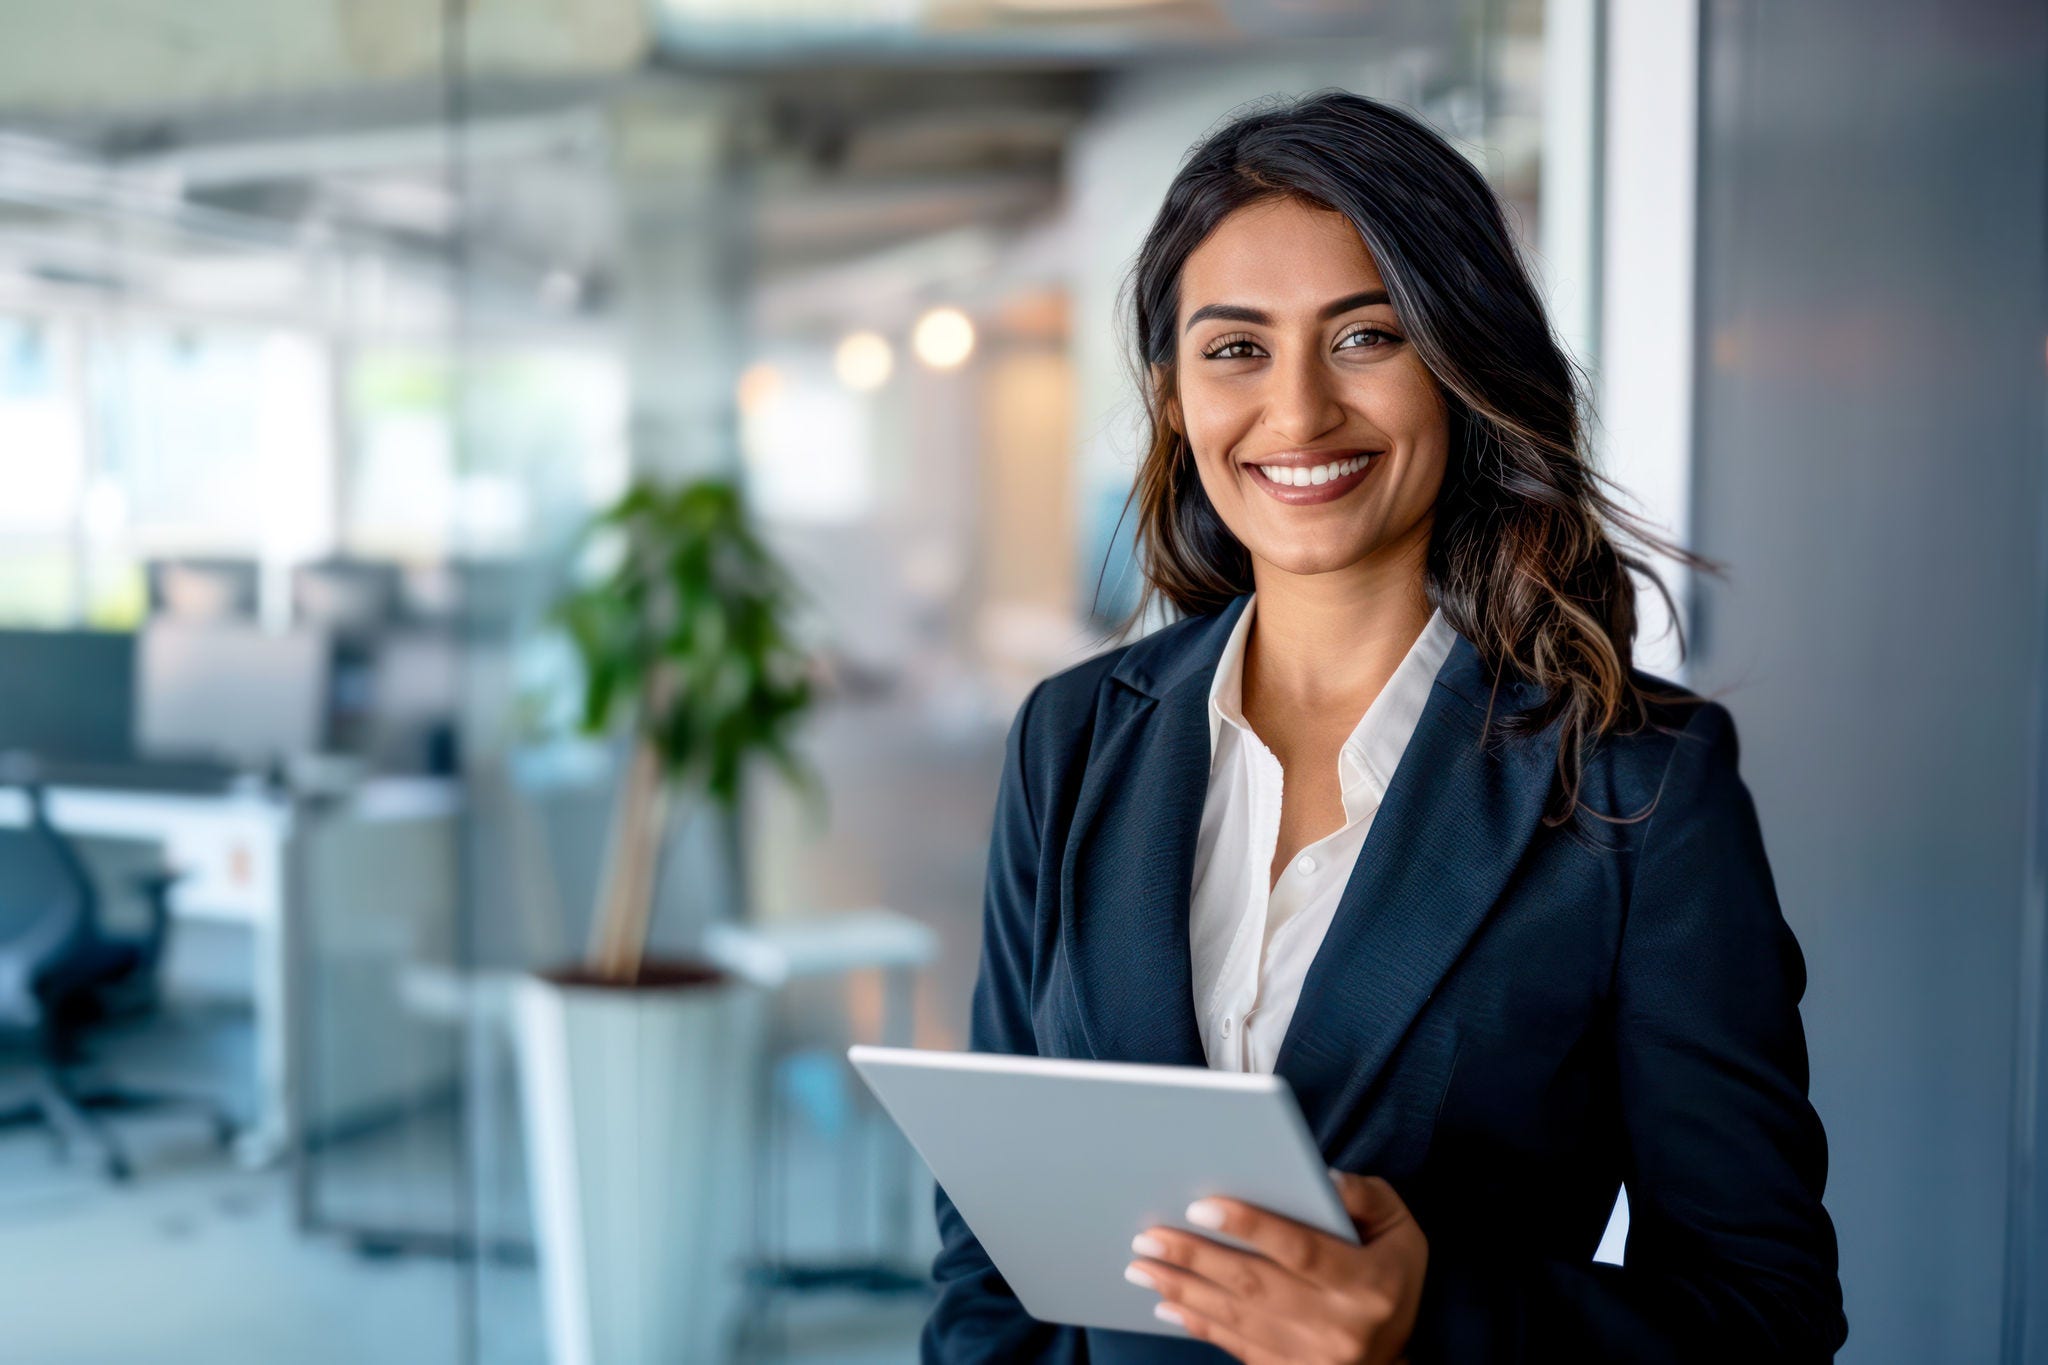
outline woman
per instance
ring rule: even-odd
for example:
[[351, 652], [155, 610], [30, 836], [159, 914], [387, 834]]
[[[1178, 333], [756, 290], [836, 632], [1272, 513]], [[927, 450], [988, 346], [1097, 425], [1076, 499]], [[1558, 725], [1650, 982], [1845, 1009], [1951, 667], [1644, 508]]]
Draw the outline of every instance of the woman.
[[[1276, 1071], [1291, 1083], [1361, 1234], [1359, 1247], [1232, 1200], [1201, 1200], [1187, 1215], [1256, 1248], [1251, 1253], [1177, 1226], [1141, 1232], [1127, 1277], [1195, 1340], [1047, 1325], [1028, 1318], [941, 1190], [940, 1298], [923, 1334], [925, 1361], [1803, 1361], [1828, 1359], [1845, 1338], [1833, 1227], [1823, 1205], [1826, 1139], [1806, 1096], [1802, 956], [1780, 912], [1728, 709], [1632, 668], [1635, 596], [1621, 532], [1704, 568], [1611, 503], [1584, 459], [1579, 380], [1553, 338], [1495, 197], [1473, 167], [1416, 119], [1361, 96], [1325, 92], [1240, 118], [1202, 143], [1178, 172], [1134, 269], [1136, 329], [1153, 434], [1134, 489], [1147, 590], [1184, 619], [1040, 683], [1011, 726], [992, 843], [970, 1046], [979, 1050]], [[1623, 1182], [1631, 1215], [1623, 1266], [1591, 1260]]]

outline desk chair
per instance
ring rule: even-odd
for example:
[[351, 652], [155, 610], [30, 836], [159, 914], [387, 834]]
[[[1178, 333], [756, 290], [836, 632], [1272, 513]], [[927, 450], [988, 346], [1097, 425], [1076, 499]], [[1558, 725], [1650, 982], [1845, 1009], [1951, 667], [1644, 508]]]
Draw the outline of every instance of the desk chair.
[[185, 1110], [206, 1118], [222, 1146], [233, 1138], [233, 1127], [219, 1103], [211, 1098], [89, 1085], [82, 1080], [82, 1037], [96, 1021], [155, 1009], [157, 970], [169, 929], [168, 893], [174, 877], [155, 873], [143, 885], [151, 915], [145, 935], [132, 939], [109, 936], [101, 930], [97, 888], [74, 844], [50, 823], [41, 786], [15, 778], [27, 799], [30, 818], [22, 828], [0, 829], [0, 1029], [29, 1036], [37, 1053], [32, 1099], [0, 1114], [0, 1128], [39, 1122], [49, 1128], [65, 1153], [75, 1144], [95, 1151], [108, 1178], [123, 1182], [131, 1175], [131, 1164], [101, 1114], [147, 1110]]

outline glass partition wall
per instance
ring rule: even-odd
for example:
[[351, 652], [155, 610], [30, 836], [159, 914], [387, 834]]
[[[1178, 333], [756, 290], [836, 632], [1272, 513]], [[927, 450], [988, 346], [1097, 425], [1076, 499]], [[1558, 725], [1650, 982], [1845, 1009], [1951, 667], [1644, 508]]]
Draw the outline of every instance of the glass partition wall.
[[[1131, 577], [1117, 521], [1135, 453], [1114, 292], [1182, 152], [1237, 104], [1333, 84], [1404, 102], [1439, 123], [1501, 187], [1533, 249], [1540, 229], [1542, 5], [1478, 3], [1293, 14], [1287, 29], [1233, 11], [1207, 38], [1151, 20], [966, 18], [942, 32], [910, 16], [762, 21], [755, 6], [657, 6], [647, 65], [625, 78], [539, 88], [496, 65], [488, 33], [472, 33], [451, 135], [462, 216], [454, 416], [460, 557], [491, 584], [465, 617], [461, 960], [470, 965], [465, 1053], [471, 1334], [480, 1361], [572, 1360], [611, 1323], [685, 1334], [709, 1360], [899, 1361], [914, 1355], [932, 1252], [931, 1183], [840, 1060], [852, 1040], [962, 1047], [979, 945], [983, 862], [1005, 728], [1031, 683], [1094, 650]], [[582, 958], [611, 885], [628, 741], [578, 730], [586, 671], [551, 605], [592, 567], [575, 531], [636, 479], [667, 488], [706, 474], [736, 481], [755, 533], [801, 589], [790, 627], [812, 657], [815, 696], [794, 744], [823, 787], [815, 803], [758, 762], [732, 817], [684, 783], [672, 799], [648, 938], [658, 955], [772, 964], [759, 1028], [701, 1021], [710, 1052], [646, 1019], [584, 1053], [571, 1025], [537, 1064], [526, 996], [534, 977]], [[695, 1166], [683, 1188], [634, 1186], [668, 1220], [666, 1236], [620, 1213], [618, 1190], [647, 1142]], [[715, 1347], [647, 1309], [648, 1283], [711, 1326]], [[595, 1059], [635, 1101], [618, 1109], [577, 1075]], [[727, 1299], [703, 1289], [706, 1244], [725, 1260]]]
[[8, 1355], [43, 1362], [163, 1359], [458, 1362], [474, 1359], [465, 1255], [470, 1218], [462, 1123], [465, 962], [459, 910], [467, 797], [461, 756], [464, 536], [489, 532], [501, 510], [456, 462], [454, 204], [437, 20], [386, 15], [386, 66], [372, 79], [353, 38], [288, 16], [243, 29], [175, 6], [87, 35], [55, 25], [0, 83], [0, 663], [0, 752], [0, 954], [35, 987], [0, 1029], [0, 1277], [8, 1282]]
[[[1466, 145], [1535, 226], [1538, 4], [1239, 7], [1037, 15], [934, 5], [838, 17], [622, 1], [573, 7], [450, 6], [444, 14], [289, 6], [257, 24], [209, 7], [89, 32], [52, 24], [33, 62], [0, 72], [0, 955], [53, 876], [60, 906], [144, 965], [67, 1001], [60, 1026], [0, 1007], [0, 1275], [9, 1286], [9, 1355], [44, 1362], [162, 1359], [527, 1363], [631, 1359], [628, 1336], [691, 1360], [904, 1360], [928, 1305], [931, 1182], [841, 1063], [849, 1041], [964, 1045], [990, 816], [1009, 717], [1036, 679], [1090, 653], [1132, 577], [1117, 520], [1135, 452], [1114, 292], [1180, 153], [1244, 100], [1336, 84], [1412, 104]], [[748, 534], [794, 586], [781, 621], [812, 688], [792, 745], [815, 790], [752, 761], [731, 810], [679, 783], [651, 864], [649, 954], [717, 965], [749, 1001], [594, 1034], [535, 984], [587, 959], [623, 861], [617, 816], [634, 764], [629, 735], [582, 728], [590, 670], [556, 604], [618, 551], [580, 533], [638, 479], [664, 489], [707, 475], [736, 484]]]

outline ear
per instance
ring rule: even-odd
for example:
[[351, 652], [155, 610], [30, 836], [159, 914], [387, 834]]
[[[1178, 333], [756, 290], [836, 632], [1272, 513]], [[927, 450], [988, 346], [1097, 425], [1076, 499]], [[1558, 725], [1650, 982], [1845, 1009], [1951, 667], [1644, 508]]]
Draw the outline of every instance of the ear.
[[1185, 428], [1179, 401], [1173, 390], [1171, 374], [1167, 367], [1154, 363], [1150, 367], [1155, 396], [1160, 400], [1160, 408], [1169, 426], [1178, 434], [1185, 436]]

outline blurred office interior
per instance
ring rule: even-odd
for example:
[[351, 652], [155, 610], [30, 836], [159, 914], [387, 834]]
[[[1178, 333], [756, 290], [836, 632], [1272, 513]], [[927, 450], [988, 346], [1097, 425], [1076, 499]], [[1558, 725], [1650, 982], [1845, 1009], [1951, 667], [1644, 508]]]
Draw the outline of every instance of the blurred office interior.
[[115, 1361], [521, 1363], [551, 1359], [506, 983], [581, 953], [601, 890], [625, 749], [578, 731], [575, 658], [548, 612], [576, 570], [577, 532], [637, 477], [735, 473], [765, 539], [795, 570], [822, 689], [800, 746], [825, 779], [822, 816], [764, 771], [735, 815], [686, 802], [658, 888], [653, 945], [679, 955], [744, 941], [786, 954], [756, 1075], [766, 1116], [722, 1180], [751, 1190], [744, 1297], [721, 1359], [851, 1362], [912, 1360], [935, 1240], [928, 1178], [837, 1060], [851, 1040], [964, 1046], [990, 817], [1009, 718], [1035, 681], [1102, 648], [1137, 592], [1126, 518], [1137, 418], [1117, 289], [1183, 151], [1244, 102], [1336, 85], [1410, 106], [1456, 142], [1499, 189], [1596, 398], [1599, 459], [1644, 512], [1732, 571], [1646, 605], [1641, 665], [1726, 695], [1810, 983], [1805, 1009], [1856, 1361], [2048, 1361], [2048, 1213], [2041, 849], [2048, 16], [2021, 0], [1833, 0], [1792, 10], [1739, 0], [862, 0], [480, 0], [447, 6], [233, 0], [34, 6], [11, 0], [0, 68], [0, 986], [34, 908], [63, 900], [127, 955], [76, 1020], [11, 1019], [0, 1079], [0, 1357], [49, 1365]]

